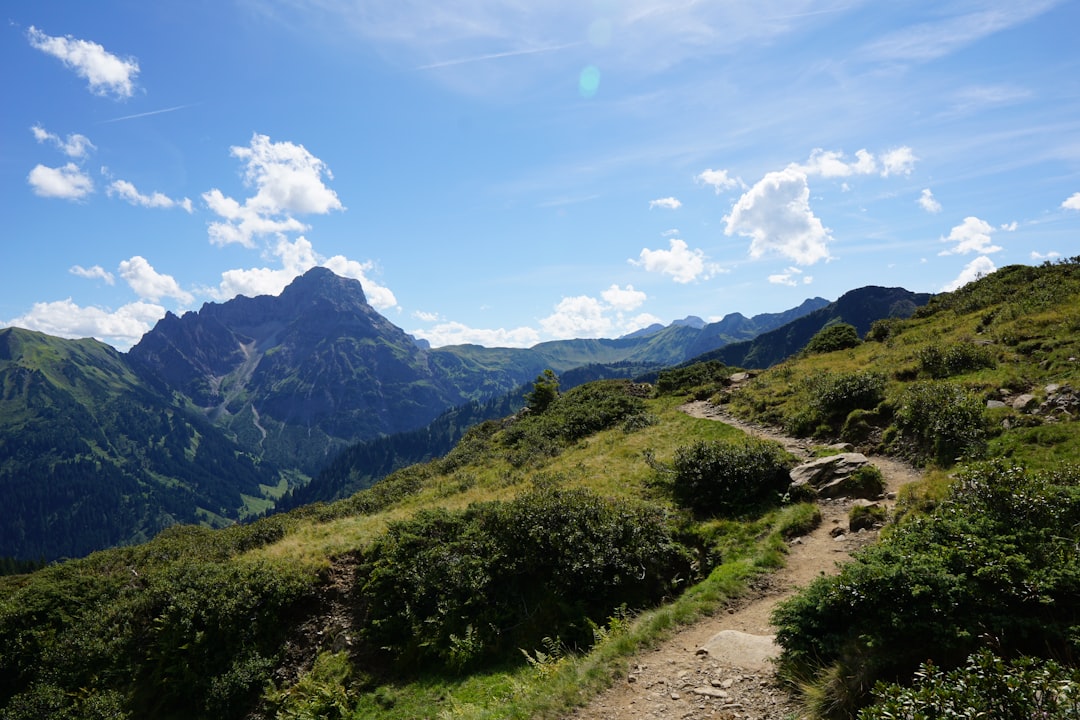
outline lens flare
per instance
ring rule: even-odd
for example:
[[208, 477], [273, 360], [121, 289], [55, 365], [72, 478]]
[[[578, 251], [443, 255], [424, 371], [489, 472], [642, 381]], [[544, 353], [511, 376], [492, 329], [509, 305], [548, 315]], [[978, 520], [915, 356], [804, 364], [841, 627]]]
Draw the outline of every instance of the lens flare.
[[581, 71], [579, 79], [579, 91], [582, 97], [587, 98], [591, 98], [595, 96], [599, 88], [600, 82], [600, 70], [594, 65], [589, 65]]

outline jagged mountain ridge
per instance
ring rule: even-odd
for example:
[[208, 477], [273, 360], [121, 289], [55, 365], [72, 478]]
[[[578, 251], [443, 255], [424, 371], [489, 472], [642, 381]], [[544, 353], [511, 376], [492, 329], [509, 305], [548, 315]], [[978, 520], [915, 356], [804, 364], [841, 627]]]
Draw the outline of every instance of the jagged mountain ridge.
[[[472, 345], [427, 349], [368, 305], [360, 283], [317, 267], [292, 282], [279, 296], [240, 297], [179, 316], [168, 314], [126, 355], [93, 340], [66, 340], [14, 329], [7, 330], [0, 360], [4, 381], [4, 412], [0, 422], [1, 494], [22, 504], [6, 503], [13, 535], [0, 541], [0, 556], [73, 556], [111, 545], [137, 541], [174, 522], [224, 524], [270, 507], [281, 492], [300, 487], [351, 444], [419, 431], [452, 407], [504, 397], [549, 368], [570, 378], [625, 377], [683, 362], [702, 347], [710, 348], [810, 311], [824, 300], [813, 299], [785, 313], [747, 318], [736, 313], [699, 328], [692, 317], [640, 338], [558, 340], [527, 348], [488, 348]], [[98, 525], [94, 532], [64, 543], [51, 543], [58, 527]], [[51, 451], [35, 455], [25, 448], [39, 446]]]

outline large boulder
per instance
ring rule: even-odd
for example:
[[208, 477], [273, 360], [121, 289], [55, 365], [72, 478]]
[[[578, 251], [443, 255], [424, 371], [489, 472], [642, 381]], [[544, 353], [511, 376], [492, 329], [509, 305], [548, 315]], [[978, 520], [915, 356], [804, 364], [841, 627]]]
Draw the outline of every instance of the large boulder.
[[790, 490], [795, 493], [804, 494], [809, 490], [811, 495], [824, 498], [847, 497], [876, 497], [880, 492], [880, 488], [866, 488], [863, 483], [853, 481], [852, 476], [858, 469], [869, 464], [869, 460], [861, 453], [846, 452], [835, 455], [818, 458], [793, 468], [790, 472], [791, 481]]

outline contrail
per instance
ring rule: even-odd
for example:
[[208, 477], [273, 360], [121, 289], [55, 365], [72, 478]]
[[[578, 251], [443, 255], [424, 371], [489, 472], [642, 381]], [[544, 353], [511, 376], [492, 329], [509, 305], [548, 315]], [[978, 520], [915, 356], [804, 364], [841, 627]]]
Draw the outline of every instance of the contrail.
[[449, 60], [418, 66], [415, 70], [427, 70], [509, 57], [551, 52], [576, 46], [582, 43], [569, 43], [565, 44], [529, 49], [504, 52]]
[[188, 104], [178, 106], [135, 114], [125, 116], [101, 121], [97, 124], [102, 124], [111, 123], [144, 117], [171, 112], [195, 106], [197, 104]]

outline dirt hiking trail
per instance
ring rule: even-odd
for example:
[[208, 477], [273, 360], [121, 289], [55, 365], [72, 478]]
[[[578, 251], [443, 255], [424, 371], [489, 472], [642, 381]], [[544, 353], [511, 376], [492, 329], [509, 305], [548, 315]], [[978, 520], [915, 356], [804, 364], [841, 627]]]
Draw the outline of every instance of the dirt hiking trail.
[[[876, 541], [877, 531], [845, 532], [852, 501], [842, 499], [818, 501], [824, 521], [812, 533], [791, 541], [785, 567], [760, 578], [746, 594], [715, 614], [700, 620], [629, 660], [629, 672], [587, 705], [568, 716], [568, 720], [795, 720], [803, 717], [794, 698], [776, 680], [771, 659], [779, 653], [769, 621], [774, 606], [820, 575], [837, 573], [837, 564], [848, 559], [852, 551]], [[721, 407], [700, 400], [681, 407], [691, 416], [722, 421], [754, 436], [775, 440], [800, 459], [809, 459], [811, 444], [735, 418]], [[881, 502], [891, 511], [899, 487], [922, 477], [919, 471], [893, 458], [867, 456], [885, 475], [887, 499]]]

